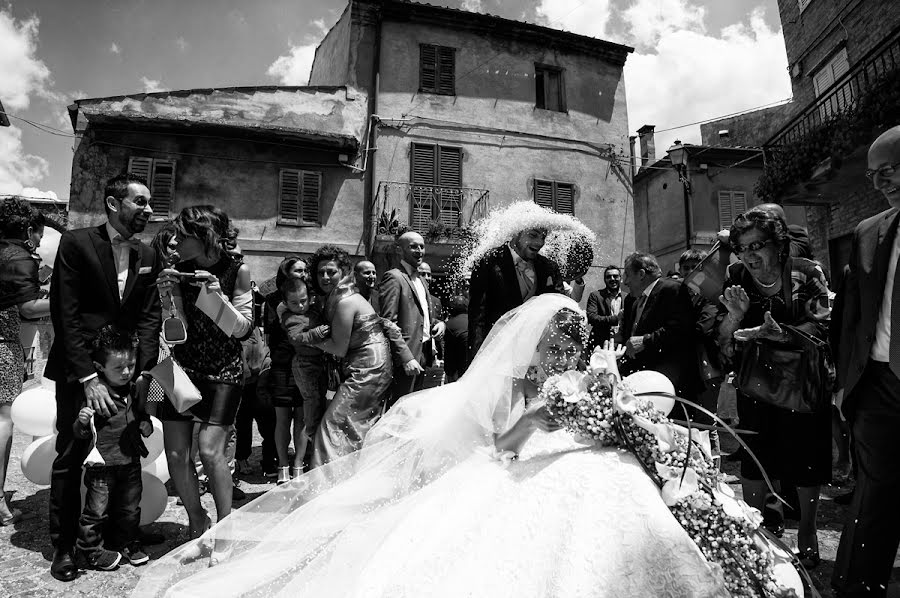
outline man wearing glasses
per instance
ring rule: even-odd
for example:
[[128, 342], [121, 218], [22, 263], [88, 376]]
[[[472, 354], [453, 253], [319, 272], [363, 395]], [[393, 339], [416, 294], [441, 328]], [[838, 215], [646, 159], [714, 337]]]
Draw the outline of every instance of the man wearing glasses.
[[598, 346], [615, 335], [618, 331], [620, 322], [623, 316], [623, 296], [621, 290], [621, 270], [616, 266], [611, 265], [606, 267], [604, 274], [604, 280], [605, 288], [594, 291], [589, 295], [586, 310], [587, 318], [591, 326], [591, 348]]
[[[841, 313], [834, 313], [832, 323], [840, 325], [840, 340], [833, 348], [837, 363], [838, 386], [845, 393], [842, 410], [851, 426], [854, 438], [854, 457], [858, 467], [857, 482], [838, 549], [832, 581], [837, 596], [885, 596], [900, 538], [900, 433], [900, 277], [897, 272], [900, 244], [899, 226], [900, 212], [900, 127], [894, 127], [878, 137], [869, 149], [866, 175], [887, 201], [888, 209], [860, 223], [855, 230], [848, 269], [843, 285]], [[895, 322], [899, 333], [892, 334]]]
[[143, 177], [131, 173], [117, 176], [106, 183], [103, 202], [108, 221], [98, 226], [67, 231], [61, 237], [51, 283], [50, 302], [55, 337], [44, 375], [56, 382], [57, 422], [57, 455], [52, 468], [49, 516], [49, 532], [54, 551], [50, 574], [60, 581], [73, 581], [79, 573], [73, 558], [80, 514], [82, 466], [90, 441], [73, 438], [73, 425], [81, 408], [87, 406], [106, 417], [118, 411], [106, 387], [100, 384], [90, 353], [91, 342], [100, 328], [110, 324], [125, 332], [136, 332], [139, 340], [135, 373], [150, 369], [157, 361], [161, 322], [159, 297], [155, 282], [161, 266], [155, 251], [134, 237], [143, 231], [153, 212], [150, 203], [150, 192]]

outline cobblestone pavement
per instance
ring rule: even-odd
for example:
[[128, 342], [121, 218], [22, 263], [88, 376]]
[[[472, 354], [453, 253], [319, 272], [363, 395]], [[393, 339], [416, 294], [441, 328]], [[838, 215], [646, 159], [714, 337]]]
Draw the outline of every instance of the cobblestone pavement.
[[[6, 488], [13, 493], [12, 505], [33, 516], [10, 527], [0, 527], [0, 597], [45, 597], [52, 596], [110, 598], [123, 598], [134, 587], [143, 569], [126, 565], [113, 572], [89, 571], [70, 583], [57, 582], [49, 574], [51, 553], [47, 531], [46, 518], [49, 491], [47, 487], [37, 487], [24, 478], [17, 460], [32, 438], [17, 433], [14, 437], [12, 455]], [[827, 487], [823, 489], [818, 524], [822, 563], [811, 574], [823, 598], [832, 597], [829, 582], [846, 508], [834, 503], [833, 497], [847, 491], [843, 488]], [[147, 531], [162, 534], [166, 539], [165, 544], [145, 547], [151, 558], [157, 558], [187, 540], [187, 518], [182, 507], [175, 505], [175, 496], [170, 496], [166, 511], [157, 522], [146, 527]], [[259, 475], [251, 475], [244, 478], [241, 486], [248, 498], [235, 504], [241, 506], [272, 487], [272, 483]], [[796, 522], [788, 520], [785, 540], [792, 546], [796, 540]], [[259, 436], [254, 440], [254, 452], [251, 463], [258, 474]], [[216, 512], [211, 497], [207, 494], [201, 499], [209, 513]], [[891, 583], [890, 598], [900, 598], [900, 584]], [[900, 579], [900, 560], [895, 563], [894, 580]], [[726, 469], [736, 474], [736, 465], [728, 462]], [[739, 483], [733, 488], [740, 493]]]

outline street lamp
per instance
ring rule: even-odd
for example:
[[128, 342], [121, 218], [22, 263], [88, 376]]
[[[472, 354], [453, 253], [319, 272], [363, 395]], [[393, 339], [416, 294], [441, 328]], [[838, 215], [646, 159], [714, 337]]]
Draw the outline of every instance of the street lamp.
[[683, 188], [685, 218], [686, 246], [687, 250], [691, 248], [692, 230], [692, 213], [691, 196], [692, 190], [690, 181], [688, 177], [688, 159], [689, 161], [688, 149], [682, 144], [680, 140], [676, 140], [673, 146], [668, 149], [667, 153], [673, 167], [678, 174], [679, 180], [682, 184]]

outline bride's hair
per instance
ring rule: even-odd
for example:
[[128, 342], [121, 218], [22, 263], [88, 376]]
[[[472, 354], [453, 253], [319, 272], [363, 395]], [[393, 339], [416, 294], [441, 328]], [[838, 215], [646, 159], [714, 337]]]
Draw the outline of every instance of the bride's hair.
[[573, 341], [582, 345], [586, 345], [587, 331], [585, 324], [585, 319], [583, 315], [569, 308], [563, 308], [554, 314], [549, 324], [548, 329], [552, 328], [559, 332]]

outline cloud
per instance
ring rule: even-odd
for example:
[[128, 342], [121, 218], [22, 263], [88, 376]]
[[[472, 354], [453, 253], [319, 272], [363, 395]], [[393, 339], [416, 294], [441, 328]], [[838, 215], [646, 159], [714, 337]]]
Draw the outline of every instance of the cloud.
[[39, 21], [36, 17], [21, 21], [17, 21], [7, 12], [0, 10], [0, 73], [3, 73], [3, 84], [0, 88], [0, 100], [8, 110], [26, 109], [29, 105], [31, 94], [51, 85], [51, 72], [43, 61], [36, 57]]
[[[751, 14], [749, 24], [736, 24], [723, 29], [720, 36], [711, 36], [698, 31], [672, 29], [663, 25], [658, 28], [659, 38], [654, 53], [634, 53], [628, 59], [625, 66], [630, 131], [634, 131], [644, 124], [654, 124], [661, 129], [713, 118], [790, 98], [792, 92], [787, 70], [787, 61], [783, 37], [780, 31], [771, 29], [764, 23], [762, 10], [758, 9]], [[685, 142], [700, 143], [699, 124], [691, 127], [656, 133], [657, 158], [661, 156], [676, 138]]]
[[59, 199], [57, 193], [53, 191], [45, 191], [32, 187], [24, 187], [19, 194], [26, 197], [31, 198], [41, 198], [52, 199], [56, 200]]
[[184, 37], [179, 36], [175, 41], [175, 44], [181, 52], [186, 52], [190, 48], [190, 44], [186, 41]]
[[117, 55], [121, 54], [121, 50], [118, 44], [114, 41], [113, 41], [110, 46], [109, 48], [109, 52]]
[[24, 194], [23, 189], [29, 189], [28, 195], [35, 193], [40, 195], [52, 193], [39, 191], [33, 187], [36, 182], [44, 178], [49, 172], [49, 164], [47, 160], [38, 156], [26, 153], [22, 144], [22, 130], [13, 125], [9, 127], [0, 127], [0, 194]]
[[307, 43], [299, 45], [292, 45], [287, 55], [280, 56], [267, 68], [267, 75], [278, 80], [281, 85], [303, 86], [308, 84], [310, 74], [316, 48], [329, 29], [323, 19], [316, 19], [311, 22], [318, 34], [307, 35]]
[[471, 12], [484, 13], [483, 0], [462, 0], [460, 8], [463, 10]]
[[597, 38], [605, 38], [610, 16], [610, 0], [589, 0], [585, 2], [581, 0], [540, 0], [536, 10], [538, 23], [550, 27]]
[[151, 79], [145, 76], [141, 76], [141, 84], [145, 92], [150, 93], [158, 92], [162, 91], [166, 91], [166, 88], [162, 85], [160, 80]]
[[685, 0], [636, 0], [624, 13], [623, 17], [630, 30], [629, 41], [634, 44], [640, 49], [653, 49], [662, 37], [680, 30], [688, 30], [700, 32], [705, 32], [704, 20], [706, 11], [704, 7], [692, 6]]

